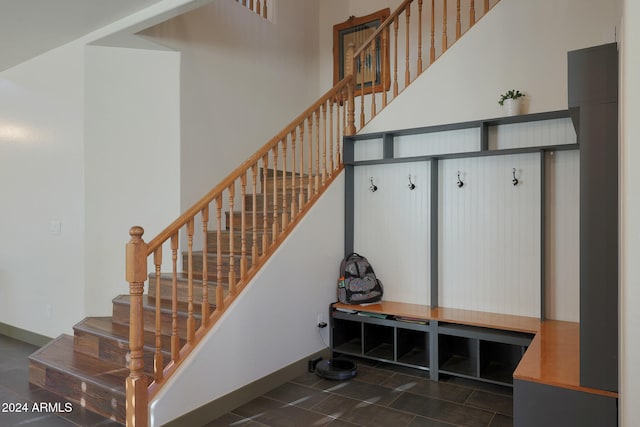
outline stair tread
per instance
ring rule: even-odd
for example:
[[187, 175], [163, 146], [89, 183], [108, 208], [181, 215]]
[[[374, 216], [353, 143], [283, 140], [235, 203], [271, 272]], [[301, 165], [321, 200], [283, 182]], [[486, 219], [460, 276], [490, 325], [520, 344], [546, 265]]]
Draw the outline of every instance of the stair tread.
[[[79, 331], [107, 338], [116, 340], [122, 343], [127, 343], [128, 347], [129, 337], [129, 327], [112, 322], [112, 317], [87, 317], [73, 327], [74, 331]], [[147, 350], [155, 351], [155, 332], [144, 331], [144, 344]], [[163, 351], [169, 353], [171, 348], [170, 337], [163, 334]], [[183, 345], [186, 341], [182, 339], [180, 345]]]
[[74, 340], [72, 336], [63, 334], [28, 357], [32, 361], [69, 374], [88, 382], [110, 389], [111, 391], [124, 397], [125, 389], [125, 381], [130, 371], [125, 367], [80, 353], [74, 350]]
[[[177, 282], [183, 286], [185, 286], [188, 281], [187, 273], [184, 271], [180, 271], [177, 275]], [[206, 284], [211, 288], [215, 288], [217, 285], [216, 280], [216, 272], [209, 271], [209, 278]], [[194, 272], [194, 276], [193, 281], [198, 286], [202, 287], [202, 279], [196, 276], [196, 274], [202, 275], [201, 272]], [[172, 273], [160, 273], [161, 280], [171, 281], [173, 277]], [[155, 282], [156, 274], [152, 272], [149, 276], [150, 281], [152, 281], [151, 285], [155, 287]], [[222, 281], [221, 285], [228, 288], [228, 283]]]

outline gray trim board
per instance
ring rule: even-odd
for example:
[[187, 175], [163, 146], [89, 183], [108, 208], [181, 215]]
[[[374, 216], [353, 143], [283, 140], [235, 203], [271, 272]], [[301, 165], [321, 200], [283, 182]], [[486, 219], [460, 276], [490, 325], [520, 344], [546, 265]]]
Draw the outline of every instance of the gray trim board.
[[514, 393], [513, 397], [514, 407], [514, 427], [615, 427], [617, 423], [617, 399], [610, 397], [521, 380], [515, 379], [514, 384]]
[[541, 151], [540, 154], [540, 207], [540, 318], [543, 322], [546, 318], [546, 221], [546, 209], [547, 204], [546, 189], [546, 155], [545, 151]]
[[354, 202], [354, 173], [355, 175], [354, 166], [350, 165], [345, 165], [345, 208], [344, 212], [345, 230], [344, 253], [345, 257], [354, 251]]
[[21, 341], [37, 346], [41, 347], [49, 343], [52, 339], [52, 338], [42, 335], [23, 329], [6, 324], [0, 322], [0, 335], [2, 335]]
[[432, 308], [437, 308], [439, 304], [439, 240], [439, 176], [438, 160], [434, 158], [431, 162], [430, 191], [430, 304]]

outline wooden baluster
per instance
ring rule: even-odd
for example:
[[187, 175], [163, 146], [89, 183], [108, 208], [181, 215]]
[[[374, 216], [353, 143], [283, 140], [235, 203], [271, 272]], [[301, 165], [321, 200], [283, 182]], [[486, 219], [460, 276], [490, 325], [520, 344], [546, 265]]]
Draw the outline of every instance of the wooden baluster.
[[263, 18], [267, 19], [268, 15], [267, 8], [267, 0], [264, 0], [264, 2], [262, 14]]
[[330, 162], [329, 167], [330, 171], [329, 176], [332, 176], [334, 173], [334, 166], [335, 158], [334, 154], [333, 135], [333, 124], [334, 106], [335, 100], [331, 99], [329, 102], [329, 130], [330, 128], [329, 142]]
[[177, 261], [178, 239], [178, 232], [171, 237], [172, 263], [172, 321], [171, 344], [171, 350], [172, 360], [175, 361], [179, 360], [180, 339], [178, 335], [177, 308]]
[[304, 134], [305, 130], [304, 125], [304, 119], [299, 126], [300, 142], [300, 163], [299, 186], [299, 202], [298, 211], [302, 211], [304, 200], [304, 185], [303, 181], [304, 161]]
[[381, 79], [380, 82], [382, 86], [382, 108], [386, 107], [387, 103], [387, 78], [388, 80], [387, 71], [388, 71], [386, 66], [388, 58], [387, 59], [388, 33], [388, 28], [384, 28], [381, 35], [381, 40], [382, 44], [381, 48], [382, 52], [381, 75]]
[[228, 186], [229, 212], [229, 222], [228, 226], [229, 232], [229, 276], [228, 274], [229, 295], [235, 296], [237, 292], [236, 287], [235, 255], [234, 220], [234, 208], [235, 186], [235, 182]]
[[[257, 0], [256, 14], [261, 15], [261, 0]], [[266, 0], [265, 1], [266, 3]]]
[[394, 34], [395, 38], [394, 43], [394, 87], [393, 91], [394, 99], [397, 97], [398, 93], [398, 33], [399, 27], [398, 18], [397, 15], [394, 19]]
[[193, 300], [193, 246], [194, 224], [193, 218], [187, 222], [187, 246], [188, 264], [187, 268], [188, 272], [188, 279], [187, 283], [188, 287], [187, 328], [187, 342], [192, 343], [195, 337], [195, 324]]
[[461, 33], [461, 28], [460, 13], [461, 15], [460, 6], [460, 0], [457, 0], [456, 22], [456, 40], [460, 39]]
[[255, 266], [258, 259], [258, 246], [257, 213], [257, 187], [258, 167], [258, 163], [252, 164], [252, 184], [253, 188], [252, 195], [252, 267]]
[[447, 50], [448, 46], [447, 35], [447, 0], [443, 0], [443, 26], [442, 47], [442, 53], [443, 53]]
[[253, 12], [254, 10], [254, 0], [250, 0], [250, 4], [249, 7]]
[[278, 162], [278, 154], [277, 145], [271, 149], [274, 160], [273, 185], [273, 211], [272, 234], [272, 243], [276, 243], [278, 236], [278, 221], [277, 217], [278, 213], [277, 201], [278, 189], [277, 180], [278, 172], [277, 174]]
[[296, 131], [296, 127], [291, 131], [292, 151], [292, 159], [291, 194], [291, 220], [293, 221], [297, 214], [296, 185], [297, 158], [296, 157], [296, 140], [297, 136]]
[[435, 0], [431, 0], [431, 25], [430, 36], [431, 34], [430, 41], [430, 64], [434, 62], [435, 60]]
[[224, 291], [223, 284], [222, 249], [222, 195], [220, 195], [215, 198], [216, 206], [217, 237], [216, 267], [217, 271], [216, 280], [216, 311], [220, 311], [224, 309]]
[[315, 113], [315, 126], [316, 148], [315, 171], [314, 184], [315, 182], [314, 190], [314, 194], [317, 194], [319, 190], [320, 168], [320, 130], [319, 126], [320, 118], [320, 108], [318, 108]]
[[411, 3], [407, 3], [406, 10], [405, 8], [406, 16], [406, 32], [405, 41], [406, 49], [405, 72], [405, 88], [410, 84], [410, 7]]
[[489, 10], [490, 6], [489, 5], [489, 0], [484, 0], [484, 13], [486, 14]]
[[470, 21], [469, 28], [471, 28], [475, 23], [475, 4], [474, 0], [470, 0], [470, 18], [469, 23]]
[[241, 175], [241, 248], [240, 271], [240, 279], [242, 282], [245, 278], [248, 269], [247, 264], [246, 230], [246, 193], [247, 179], [246, 172]]
[[[341, 148], [340, 143], [341, 139], [340, 126], [340, 108], [342, 111], [342, 125], [346, 126], [346, 120], [345, 122], [346, 115], [345, 110], [347, 109], [343, 102], [342, 109], [338, 103], [337, 107], [336, 116], [336, 144], [337, 162], [337, 166], [340, 166], [341, 162]], [[345, 127], [343, 131], [346, 135], [347, 131], [346, 127]], [[341, 96], [344, 96], [344, 89], [341, 94]], [[346, 92], [349, 92], [348, 88]]]
[[242, 5], [246, 7], [247, 4], [247, 0], [242, 0]]
[[208, 285], [208, 237], [209, 207], [208, 205], [201, 210], [202, 224], [203, 246], [203, 252], [202, 289], [202, 303], [201, 307], [202, 321], [202, 326], [206, 327], [209, 322], [210, 309], [209, 304]]
[[313, 164], [313, 123], [314, 113], [312, 112], [309, 117], [308, 122], [308, 131], [309, 139], [308, 137], [309, 144], [308, 171], [308, 175], [306, 179], [307, 181], [307, 191], [306, 202], [308, 202], [312, 196], [312, 180], [311, 180], [313, 172], [312, 170]]
[[155, 301], [156, 308], [155, 313], [155, 343], [154, 366], [154, 378], [157, 383], [163, 379], [163, 370], [164, 366], [162, 348], [161, 312], [161, 275], [162, 253], [162, 246], [159, 246], [154, 252], [155, 278], [155, 290], [156, 294]]
[[423, 0], [418, 0], [418, 50], [417, 71], [417, 75], [421, 74], [423, 65], [422, 62], [422, 18]]
[[375, 88], [377, 68], [377, 50], [376, 52], [377, 43], [376, 45], [377, 40], [375, 37], [372, 42], [372, 55], [371, 53], [372, 58], [370, 63], [371, 75], [371, 120], [376, 114], [376, 109]]
[[129, 375], [126, 380], [126, 424], [130, 427], [148, 426], [148, 403], [147, 380], [144, 370], [144, 330], [143, 301], [144, 283], [147, 278], [147, 246], [142, 237], [144, 232], [143, 227], [131, 227], [129, 234], [131, 238], [126, 247], [126, 278], [130, 288], [130, 322], [129, 345], [130, 352]]
[[323, 161], [322, 174], [322, 180], [321, 182], [324, 187], [327, 175], [327, 122], [326, 117], [327, 109], [327, 105], [326, 100], [322, 105], [323, 123], [322, 127], [323, 131], [323, 146], [322, 157]]
[[286, 135], [282, 141], [282, 164], [283, 166], [282, 177], [282, 230], [284, 231], [288, 225], [289, 220], [288, 216], [287, 197], [287, 178], [286, 174], [287, 168], [287, 149], [288, 143]]
[[365, 108], [364, 104], [365, 86], [365, 73], [364, 75], [365, 64], [364, 60], [365, 60], [364, 50], [362, 50], [359, 57], [360, 85], [360, 98], [361, 102], [360, 113], [360, 128], [363, 128], [365, 123], [365, 111], [364, 113]]
[[352, 77], [350, 81], [347, 85], [347, 93], [348, 112], [346, 112], [343, 106], [343, 116], [347, 115], [347, 120], [343, 120], [343, 124], [345, 125], [345, 129], [344, 133], [347, 135], [355, 135], [356, 131], [355, 124], [355, 107], [354, 102], [356, 78], [355, 79], [354, 59], [354, 52], [355, 46], [352, 42], [348, 44], [347, 53], [347, 58], [345, 66], [345, 71], [346, 75], [351, 75]]
[[267, 152], [262, 158], [263, 162], [263, 177], [262, 181], [263, 193], [263, 221], [262, 252], [262, 256], [265, 256], [268, 250], [268, 212], [267, 208], [268, 204], [268, 191], [267, 187], [268, 173], [269, 156]]

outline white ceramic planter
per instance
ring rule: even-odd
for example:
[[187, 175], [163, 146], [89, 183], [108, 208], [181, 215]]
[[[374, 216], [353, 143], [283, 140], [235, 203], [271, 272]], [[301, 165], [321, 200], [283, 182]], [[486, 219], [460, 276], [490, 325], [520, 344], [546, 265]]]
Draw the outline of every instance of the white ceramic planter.
[[509, 116], [513, 116], [521, 114], [522, 106], [522, 101], [521, 97], [516, 99], [508, 99], [504, 100], [504, 106], [506, 106], [507, 110], [507, 115]]

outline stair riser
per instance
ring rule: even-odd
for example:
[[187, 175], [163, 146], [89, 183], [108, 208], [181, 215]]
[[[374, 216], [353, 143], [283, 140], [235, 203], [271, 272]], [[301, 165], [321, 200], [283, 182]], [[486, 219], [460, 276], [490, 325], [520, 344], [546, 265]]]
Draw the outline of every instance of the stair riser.
[[[95, 335], [82, 331], [75, 331], [74, 336], [74, 349], [78, 352], [97, 358], [124, 366], [128, 368], [129, 364], [128, 359], [129, 348], [128, 343], [124, 343], [107, 337]], [[144, 370], [149, 375], [153, 376], [154, 356], [154, 351], [150, 349], [146, 349], [144, 353]], [[166, 366], [170, 359], [170, 353], [163, 351], [163, 365]], [[162, 337], [166, 340], [171, 339], [168, 337]]]
[[109, 388], [99, 386], [90, 382], [85, 382], [71, 373], [63, 372], [37, 362], [31, 361], [29, 371], [29, 378], [31, 383], [36, 385], [68, 400], [72, 402], [79, 407], [82, 406], [89, 410], [108, 418], [115, 419], [117, 422], [124, 423], [126, 418], [125, 398], [124, 394], [114, 391]]
[[[128, 304], [119, 304], [113, 303], [113, 319], [114, 323], [128, 326], [130, 317], [130, 308]], [[151, 332], [155, 332], [155, 308], [151, 307], [144, 307], [143, 311], [144, 323], [144, 330]], [[172, 335], [172, 315], [168, 312], [161, 312], [161, 335]], [[187, 314], [179, 311], [177, 318], [177, 333], [180, 338], [186, 339], [187, 335]], [[194, 315], [201, 313], [200, 305], [194, 303]], [[200, 325], [199, 316], [195, 318], [195, 324], [196, 330]]]
[[[161, 300], [170, 301], [172, 298], [172, 280], [161, 278], [160, 293]], [[188, 303], [188, 283], [185, 281], [177, 281], [177, 291], [178, 301]], [[193, 298], [194, 302], [198, 302], [202, 301], [203, 290], [202, 283], [198, 281], [194, 281], [193, 288]], [[208, 291], [208, 298], [210, 303], [215, 303], [216, 287], [215, 282], [210, 281], [207, 287]], [[155, 280], [152, 280], [153, 285], [147, 294], [152, 298], [156, 298], [156, 293]], [[224, 285], [225, 293], [226, 295], [226, 285]]]
[[[233, 212], [234, 230], [239, 231], [241, 230], [242, 220], [242, 213], [238, 211]], [[245, 212], [245, 230], [253, 230], [253, 214], [250, 212]], [[263, 213], [258, 212], [256, 215], [256, 228], [260, 230], [264, 229], [264, 219], [265, 217]], [[273, 212], [267, 214], [267, 230], [272, 230], [274, 219]], [[277, 213], [275, 220], [280, 230], [283, 221], [281, 212]], [[228, 231], [230, 228], [230, 219], [231, 213], [227, 212], [225, 213], [226, 227]], [[286, 213], [289, 221], [291, 218], [291, 211], [287, 209]], [[247, 241], [247, 245], [250, 245], [250, 241]]]
[[[217, 253], [208, 253], [208, 276], [210, 281], [214, 281], [217, 280]], [[202, 253], [193, 253], [193, 263], [192, 267], [194, 278], [198, 279], [202, 277], [203, 265]], [[230, 258], [227, 256], [222, 258], [222, 278], [223, 282], [228, 282], [229, 272], [231, 271], [230, 266]], [[236, 277], [240, 274], [241, 256], [238, 255], [234, 257], [234, 264], [233, 269], [236, 273]], [[184, 271], [180, 273], [183, 278], [187, 277], [188, 256], [184, 253], [183, 258], [183, 265]], [[247, 255], [247, 265], [251, 266], [251, 257]], [[235, 249], [239, 251], [240, 247]]]
[[[292, 185], [291, 179], [286, 179], [286, 183], [283, 184], [282, 177], [276, 178], [275, 187], [273, 179], [268, 179], [266, 183], [262, 183], [261, 189], [261, 193], [273, 194], [273, 189], [277, 188], [279, 192], [282, 192], [283, 187], [287, 187], [287, 192], [291, 192], [291, 189], [295, 188], [296, 190], [300, 190], [301, 182], [299, 178], [296, 179], [294, 185]], [[310, 182], [313, 190], [315, 183], [315, 177], [311, 177], [311, 179], [305, 177], [302, 181], [302, 191], [307, 190]], [[321, 182], [321, 177], [319, 177], [319, 182]]]
[[[264, 212], [264, 198], [267, 197], [267, 212], [273, 211], [273, 193], [269, 192], [267, 195], [263, 194], [256, 194], [256, 210], [260, 212]], [[297, 188], [295, 192], [287, 191], [286, 204], [290, 210], [292, 199], [293, 198], [297, 205], [299, 202], [299, 198], [300, 192]], [[248, 194], [245, 198], [245, 211], [252, 211], [253, 207], [253, 194]], [[276, 200], [276, 205], [278, 210], [282, 210], [282, 192], [280, 188]], [[303, 195], [305, 201], [307, 196], [307, 195], [306, 186]], [[241, 206], [235, 206], [235, 209], [241, 209]]]
[[[217, 231], [213, 231], [209, 232], [207, 246], [209, 254], [217, 254]], [[221, 249], [222, 253], [228, 253], [230, 250], [229, 230], [223, 230], [221, 237]], [[239, 232], [234, 232], [233, 236], [234, 246], [234, 251], [236, 251], [242, 247], [242, 234]], [[245, 235], [245, 244], [249, 249], [253, 244], [253, 233], [248, 231]], [[262, 230], [257, 230], [257, 242], [259, 247], [261, 246], [263, 233]], [[266, 234], [270, 240], [271, 238], [271, 234], [270, 232]]]

